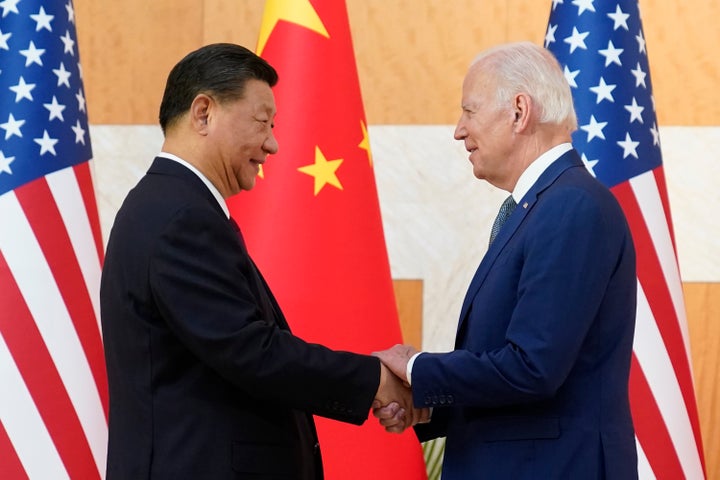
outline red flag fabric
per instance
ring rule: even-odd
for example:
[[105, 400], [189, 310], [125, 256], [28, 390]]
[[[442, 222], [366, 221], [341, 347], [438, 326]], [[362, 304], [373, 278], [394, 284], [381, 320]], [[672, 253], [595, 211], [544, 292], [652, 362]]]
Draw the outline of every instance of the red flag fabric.
[[[281, 150], [268, 159], [254, 189], [228, 200], [232, 215], [240, 224], [251, 254], [275, 294], [294, 333], [307, 341], [324, 344], [332, 348], [367, 353], [402, 342], [384, 238], [367, 129], [344, 0], [267, 0], [258, 43], [258, 53], [278, 70], [280, 80], [274, 91], [278, 112], [274, 128]], [[327, 479], [426, 479], [421, 449], [412, 430], [398, 436], [385, 433], [372, 416], [361, 428], [317, 417], [317, 425]]]
[[105, 473], [107, 434], [107, 384], [99, 322], [98, 292], [103, 253], [99, 219], [89, 164], [92, 157], [72, 2], [31, 0], [3, 2], [0, 35], [0, 241], [0, 476], [4, 480], [27, 479], [101, 479]]
[[544, 44], [560, 61], [572, 90], [579, 126], [572, 139], [590, 171], [614, 193], [623, 208], [631, 229], [637, 253], [638, 299], [636, 327], [630, 376], [630, 400], [638, 448], [638, 470], [640, 479], [705, 479], [703, 452], [690, 363], [687, 324], [661, 152], [660, 138], [656, 121], [647, 49], [637, 0], [619, 0], [615, 2], [595, 2], [584, 0], [565, 2], [553, 0]]

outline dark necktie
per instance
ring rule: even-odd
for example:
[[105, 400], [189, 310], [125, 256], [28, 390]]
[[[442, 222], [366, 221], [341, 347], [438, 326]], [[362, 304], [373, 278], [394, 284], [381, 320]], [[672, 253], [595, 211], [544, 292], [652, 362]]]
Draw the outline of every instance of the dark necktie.
[[489, 245], [491, 245], [494, 240], [504, 224], [509, 217], [512, 213], [517, 205], [511, 194], [503, 203], [500, 208], [497, 217], [496, 217], [492, 227], [490, 236]]
[[238, 225], [235, 220], [231, 217], [230, 216], [229, 221], [231, 225], [236, 232], [240, 241], [241, 244], [246, 251], [247, 251], [246, 245], [242, 234]]

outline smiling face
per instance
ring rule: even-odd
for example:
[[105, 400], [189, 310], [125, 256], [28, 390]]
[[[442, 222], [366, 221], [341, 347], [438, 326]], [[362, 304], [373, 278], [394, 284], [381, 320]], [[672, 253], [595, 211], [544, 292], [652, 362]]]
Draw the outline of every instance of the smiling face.
[[511, 105], [498, 106], [495, 94], [496, 86], [490, 75], [483, 71], [480, 64], [475, 64], [470, 69], [463, 83], [462, 96], [462, 113], [455, 130], [454, 137], [464, 142], [466, 148], [470, 154], [469, 159], [473, 166], [473, 173], [479, 179], [483, 179], [502, 189], [505, 184], [511, 167], [514, 115]]
[[214, 102], [208, 111], [207, 144], [216, 185], [225, 197], [235, 194], [242, 190], [250, 190], [254, 187], [260, 166], [266, 161], [267, 155], [278, 152], [278, 144], [273, 133], [274, 120], [276, 112], [274, 97], [271, 87], [267, 83], [257, 80], [249, 80], [245, 85], [242, 98], [221, 103]]

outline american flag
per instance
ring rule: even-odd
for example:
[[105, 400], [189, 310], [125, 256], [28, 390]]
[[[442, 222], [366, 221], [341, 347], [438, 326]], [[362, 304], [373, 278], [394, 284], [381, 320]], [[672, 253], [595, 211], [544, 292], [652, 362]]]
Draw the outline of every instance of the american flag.
[[572, 88], [579, 128], [573, 135], [573, 142], [589, 170], [615, 194], [623, 208], [630, 224], [637, 253], [638, 296], [637, 319], [630, 379], [630, 398], [639, 456], [638, 470], [640, 479], [705, 479], [702, 446], [691, 370], [686, 316], [662, 161], [660, 141], [652, 92], [646, 44], [637, 0], [553, 0], [544, 44], [558, 59]]
[[104, 476], [107, 438], [107, 386], [99, 322], [98, 293], [103, 252], [99, 221], [89, 162], [92, 156], [72, 1], [2, 0], [0, 8], [0, 479], [100, 478]]

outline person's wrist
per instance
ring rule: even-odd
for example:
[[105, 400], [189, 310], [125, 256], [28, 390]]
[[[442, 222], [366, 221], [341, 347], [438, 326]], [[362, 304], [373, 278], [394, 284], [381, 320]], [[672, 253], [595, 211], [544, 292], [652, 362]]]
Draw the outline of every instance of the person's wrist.
[[384, 389], [386, 389], [389, 378], [387, 377], [390, 373], [386, 366], [382, 362], [378, 361], [379, 365], [380, 373], [378, 387], [376, 397], [379, 396]]
[[407, 363], [406, 368], [406, 376], [408, 385], [412, 385], [412, 370], [414, 366], [414, 364], [417, 358], [422, 352], [416, 352], [415, 354], [411, 356]]

